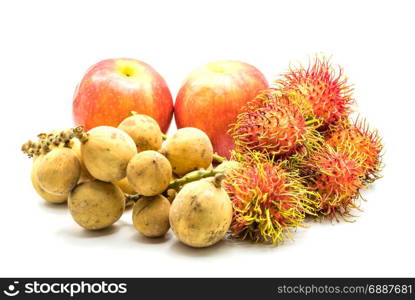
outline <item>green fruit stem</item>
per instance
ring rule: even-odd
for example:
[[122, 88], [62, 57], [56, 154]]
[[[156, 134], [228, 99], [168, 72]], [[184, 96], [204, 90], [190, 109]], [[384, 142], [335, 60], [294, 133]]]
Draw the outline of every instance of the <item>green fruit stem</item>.
[[181, 186], [194, 181], [200, 180], [200, 179], [214, 176], [218, 174], [223, 174], [221, 173], [223, 172], [212, 169], [214, 170], [205, 170], [201, 169], [201, 170], [196, 171], [184, 176], [181, 178], [171, 181], [168, 187], [168, 189], [177, 189]]
[[[223, 180], [224, 176], [223, 172], [215, 170], [209, 170], [209, 171], [201, 169], [201, 170], [196, 171], [184, 176], [184, 177], [171, 181], [166, 190], [166, 191], [179, 189], [182, 186], [188, 183], [199, 180], [204, 178], [211, 177], [215, 176], [214, 185], [220, 189], [222, 179]], [[132, 202], [136, 202], [143, 196], [138, 194], [125, 194], [126, 205]], [[174, 196], [171, 191], [167, 193], [169, 198], [174, 198], [175, 194]]]
[[223, 157], [216, 153], [214, 153], [213, 156], [213, 160], [217, 161], [217, 162], [221, 163], [227, 160], [225, 157]]

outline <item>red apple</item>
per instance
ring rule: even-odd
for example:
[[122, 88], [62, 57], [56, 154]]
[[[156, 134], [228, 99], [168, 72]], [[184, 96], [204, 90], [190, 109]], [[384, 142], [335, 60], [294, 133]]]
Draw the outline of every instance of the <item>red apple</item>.
[[133, 111], [151, 116], [158, 122], [163, 132], [166, 132], [170, 124], [173, 112], [173, 105], [172, 96], [168, 87], [164, 79], [152, 67], [145, 63], [134, 59], [108, 59], [97, 63], [89, 69], [76, 89], [73, 101], [73, 116], [74, 122], [78, 125], [84, 125], [86, 130], [102, 125], [116, 126]]
[[175, 104], [175, 119], [178, 128], [187, 127], [195, 127], [201, 129], [208, 135], [212, 142], [215, 151], [222, 156], [229, 158], [230, 152], [234, 147], [233, 141], [227, 133], [230, 124], [234, 123], [240, 110], [247, 102], [255, 97], [259, 91], [268, 88], [268, 83], [264, 76], [258, 69], [251, 65], [243, 62], [226, 60], [207, 64], [193, 71], [187, 78], [181, 88], [177, 96]]

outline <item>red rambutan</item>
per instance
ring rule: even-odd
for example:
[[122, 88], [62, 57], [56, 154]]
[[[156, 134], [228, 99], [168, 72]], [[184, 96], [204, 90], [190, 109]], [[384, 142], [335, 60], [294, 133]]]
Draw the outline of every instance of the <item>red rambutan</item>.
[[355, 152], [361, 154], [362, 158], [362, 166], [364, 170], [364, 183], [369, 184], [381, 177], [380, 172], [382, 168], [381, 154], [383, 147], [381, 140], [376, 130], [371, 131], [365, 120], [357, 119], [355, 123], [346, 122], [342, 122], [338, 128], [331, 133], [326, 142], [331, 146], [344, 152]]
[[243, 108], [241, 113], [238, 115], [236, 123], [231, 126], [229, 133], [233, 138], [236, 146], [236, 151], [243, 153], [254, 151], [271, 154], [277, 156], [288, 155], [294, 152], [300, 147], [313, 148], [322, 138], [315, 128], [316, 119], [307, 118], [303, 111], [297, 102], [298, 94], [292, 93], [283, 94], [281, 91], [274, 89], [269, 89], [263, 91]]
[[338, 72], [333, 68], [329, 60], [323, 57], [322, 59], [316, 57], [315, 61], [306, 68], [302, 66], [295, 68], [291, 68], [287, 73], [282, 75], [282, 78], [276, 81], [277, 86], [285, 92], [292, 91], [299, 93], [304, 96], [306, 100], [310, 103], [311, 112], [317, 118], [322, 121], [322, 129], [325, 129], [327, 126], [347, 117], [350, 113], [352, 104], [354, 101], [352, 98], [352, 89], [347, 83], [347, 79], [343, 75], [343, 71], [340, 67]]
[[304, 164], [301, 175], [305, 175], [309, 182], [308, 186], [310, 190], [318, 192], [320, 195], [318, 204], [316, 208], [319, 215], [326, 216], [336, 219], [340, 216], [344, 217], [349, 215], [351, 208], [358, 208], [359, 190], [364, 187], [362, 180], [364, 174], [363, 161], [364, 157], [356, 152], [343, 152], [333, 148], [326, 144], [320, 151], [313, 154]]
[[285, 170], [281, 162], [277, 163], [262, 154], [253, 153], [244, 156], [242, 160], [239, 155], [240, 166], [227, 174], [224, 183], [225, 189], [228, 193], [233, 203], [234, 210], [231, 228], [233, 235], [242, 239], [250, 239], [259, 242], [270, 242], [277, 244], [284, 241], [286, 237], [291, 237], [291, 229], [301, 226], [306, 214], [313, 214], [314, 202], [313, 198], [315, 193], [307, 190], [303, 185], [297, 174]]

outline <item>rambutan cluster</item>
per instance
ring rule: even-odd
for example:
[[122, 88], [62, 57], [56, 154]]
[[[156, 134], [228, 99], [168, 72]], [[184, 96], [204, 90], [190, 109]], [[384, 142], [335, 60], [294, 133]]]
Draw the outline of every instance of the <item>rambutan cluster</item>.
[[275, 86], [263, 91], [243, 108], [235, 123], [231, 125], [229, 132], [236, 146], [232, 159], [239, 160], [241, 166], [228, 174], [226, 180], [226, 187], [234, 206], [234, 214], [232, 230], [236, 236], [262, 242], [280, 243], [295, 228], [302, 225], [306, 215], [337, 220], [349, 217], [353, 208], [359, 208], [360, 191], [379, 178], [382, 167], [382, 142], [376, 130], [371, 131], [365, 120], [351, 121], [352, 105], [354, 101], [351, 88], [340, 67], [336, 70], [326, 58], [317, 58], [307, 67], [291, 68], [277, 80]]

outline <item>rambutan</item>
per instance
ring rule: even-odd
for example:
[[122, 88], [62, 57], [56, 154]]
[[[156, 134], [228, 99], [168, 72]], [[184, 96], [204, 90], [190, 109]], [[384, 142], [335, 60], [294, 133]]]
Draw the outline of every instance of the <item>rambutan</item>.
[[302, 170], [302, 175], [306, 176], [309, 183], [308, 186], [310, 190], [318, 192], [320, 195], [319, 202], [316, 209], [320, 216], [326, 216], [338, 220], [338, 216], [344, 217], [348, 216], [352, 208], [358, 208], [359, 190], [364, 187], [362, 180], [364, 173], [363, 162], [364, 156], [354, 151], [346, 152], [335, 149], [326, 144], [320, 151], [313, 154], [304, 164]]
[[366, 121], [358, 118], [354, 123], [346, 122], [342, 122], [338, 128], [331, 133], [326, 142], [331, 146], [343, 152], [355, 152], [361, 154], [362, 158], [362, 167], [364, 170], [364, 183], [369, 184], [381, 177], [380, 172], [382, 168], [382, 160], [381, 162], [383, 146], [380, 137], [378, 134], [377, 130], [371, 131]]
[[250, 239], [257, 242], [270, 242], [277, 244], [284, 241], [286, 237], [291, 237], [291, 229], [301, 226], [306, 214], [313, 214], [314, 198], [315, 193], [307, 190], [296, 173], [290, 172], [283, 168], [283, 162], [277, 162], [257, 152], [243, 157], [239, 156], [240, 166], [227, 174], [224, 182], [224, 186], [232, 201], [234, 209], [231, 229], [234, 236], [243, 239]]
[[288, 72], [282, 75], [282, 78], [276, 81], [277, 86], [285, 92], [292, 91], [299, 93], [304, 96], [306, 100], [310, 103], [311, 112], [317, 118], [322, 121], [320, 129], [324, 130], [327, 126], [347, 117], [350, 113], [353, 102], [352, 95], [352, 87], [348, 85], [346, 77], [343, 76], [343, 71], [339, 66], [338, 73], [333, 67], [328, 59], [316, 57], [315, 61], [306, 68], [302, 66], [290, 68]]
[[276, 156], [288, 155], [296, 151], [299, 147], [314, 148], [321, 138], [316, 128], [317, 120], [307, 117], [304, 112], [298, 104], [300, 95], [295, 93], [283, 93], [279, 90], [275, 89], [268, 89], [263, 91], [246, 105], [238, 116], [235, 124], [231, 125], [229, 132], [235, 143], [237, 151], [243, 153], [254, 151], [270, 154]]

